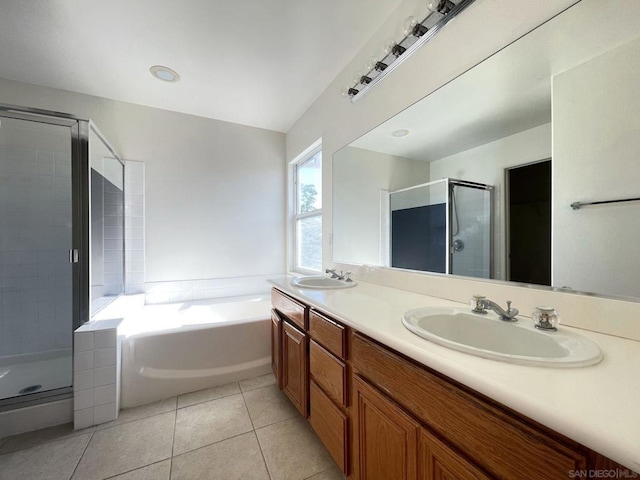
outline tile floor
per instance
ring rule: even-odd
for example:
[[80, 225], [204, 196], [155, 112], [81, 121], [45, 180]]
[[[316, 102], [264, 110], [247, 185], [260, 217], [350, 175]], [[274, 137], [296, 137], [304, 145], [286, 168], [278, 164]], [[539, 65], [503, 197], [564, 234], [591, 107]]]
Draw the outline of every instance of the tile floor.
[[344, 478], [310, 427], [275, 385], [272, 374], [201, 391], [122, 411], [116, 421], [75, 432], [71, 424], [63, 425], [0, 439], [0, 480], [103, 480], [204, 480], [209, 479], [232, 480], [336, 480]]

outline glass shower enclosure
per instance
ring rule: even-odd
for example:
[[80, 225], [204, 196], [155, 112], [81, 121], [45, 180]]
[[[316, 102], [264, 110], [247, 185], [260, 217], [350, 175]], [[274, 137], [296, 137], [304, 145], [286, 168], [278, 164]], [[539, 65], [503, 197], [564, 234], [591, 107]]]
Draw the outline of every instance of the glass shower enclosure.
[[390, 266], [406, 269], [484, 278], [491, 278], [493, 246], [492, 237], [493, 186], [456, 179], [446, 178], [389, 193], [390, 217]]
[[69, 397], [72, 391], [73, 379], [72, 359], [73, 331], [88, 319], [99, 306], [123, 291], [124, 256], [123, 239], [123, 165], [92, 122], [64, 114], [4, 105], [0, 105], [0, 411]]

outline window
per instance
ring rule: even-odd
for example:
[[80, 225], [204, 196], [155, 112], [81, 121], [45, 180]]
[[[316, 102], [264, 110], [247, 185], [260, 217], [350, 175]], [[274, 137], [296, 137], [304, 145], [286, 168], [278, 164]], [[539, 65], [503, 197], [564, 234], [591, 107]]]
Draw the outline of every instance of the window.
[[295, 210], [295, 225], [294, 232], [295, 237], [294, 270], [320, 272], [322, 267], [322, 153], [319, 146], [307, 154], [299, 161], [294, 166]]

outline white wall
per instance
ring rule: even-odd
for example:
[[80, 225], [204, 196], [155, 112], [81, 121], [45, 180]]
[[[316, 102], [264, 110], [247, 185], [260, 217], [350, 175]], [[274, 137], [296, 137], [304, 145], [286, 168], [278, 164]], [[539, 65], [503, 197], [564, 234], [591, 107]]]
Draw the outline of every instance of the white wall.
[[334, 184], [333, 201], [344, 207], [334, 212], [334, 240], [333, 245], [334, 257], [338, 260], [379, 266], [381, 247], [381, 225], [380, 194], [381, 190], [392, 191], [427, 182], [429, 175], [429, 163], [351, 147], [347, 147], [336, 153], [334, 169], [341, 181]]
[[[640, 197], [640, 180], [638, 165], [640, 158], [640, 63], [640, 40], [636, 40], [554, 77], [553, 82], [553, 131], [554, 139], [552, 171], [553, 183], [553, 204], [552, 211], [553, 233], [553, 284], [566, 285], [578, 290], [614, 293], [636, 297], [640, 296], [640, 275], [638, 245], [640, 234], [640, 206], [638, 202], [587, 207], [573, 211], [569, 204], [578, 201], [593, 201]], [[593, 96], [592, 91], [610, 91], [608, 96]]]
[[505, 193], [504, 189], [505, 169], [516, 166], [547, 159], [551, 157], [551, 124], [549, 123], [497, 140], [493, 142], [431, 162], [431, 181], [448, 177], [482, 183], [495, 186], [494, 195], [494, 239], [493, 248], [494, 278], [501, 279], [506, 279], [505, 216]]
[[125, 159], [145, 162], [146, 204], [146, 281], [151, 282], [267, 275], [284, 271], [284, 234], [285, 172], [282, 167], [285, 156], [285, 137], [281, 133], [63, 91], [24, 84], [0, 79], [0, 103], [40, 108], [71, 113], [86, 118], [92, 118], [117, 152]]

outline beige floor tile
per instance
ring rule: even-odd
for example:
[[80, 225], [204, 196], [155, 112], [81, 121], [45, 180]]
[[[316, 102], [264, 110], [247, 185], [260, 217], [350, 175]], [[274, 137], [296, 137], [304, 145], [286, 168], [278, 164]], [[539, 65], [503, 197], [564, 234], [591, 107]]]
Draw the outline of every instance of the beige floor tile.
[[170, 480], [171, 462], [169, 459], [119, 475], [110, 478], [109, 480]]
[[252, 425], [242, 395], [238, 394], [184, 408], [177, 410], [175, 437], [173, 454], [178, 455], [194, 449], [220, 441], [252, 430]]
[[170, 458], [171, 454], [175, 419], [175, 411], [162, 414], [128, 423], [95, 432], [74, 474], [73, 480], [92, 480], [103, 479]]
[[160, 401], [136, 407], [121, 410], [117, 420], [99, 425], [96, 427], [99, 430], [141, 419], [160, 414], [172, 411], [176, 409], [177, 397], [172, 397]]
[[254, 428], [260, 428], [290, 418], [294, 417], [299, 414], [291, 402], [284, 393], [279, 390], [275, 384], [265, 387], [243, 393], [245, 400]]
[[287, 420], [256, 430], [257, 436], [269, 470], [272, 480], [301, 480], [327, 470], [335, 464], [326, 450], [303, 417], [298, 416], [292, 419]]
[[43, 444], [36, 447], [21, 450], [0, 456], [0, 480], [17, 480], [21, 479], [36, 480], [66, 480], [70, 479], [91, 436], [90, 432], [84, 434]]
[[206, 480], [210, 479], [239, 480], [270, 480], [254, 431], [204, 447], [173, 458], [171, 480]]
[[333, 467], [325, 471], [312, 476], [305, 480], [345, 480], [345, 477], [336, 464]]
[[73, 436], [91, 433], [95, 430], [95, 427], [90, 427], [86, 429], [78, 430], [74, 430], [72, 422], [67, 424], [59, 425], [16, 435], [0, 440], [0, 454], [6, 453], [26, 448], [30, 448], [41, 444], [66, 438]]
[[240, 381], [240, 387], [243, 392], [247, 392], [253, 390], [275, 384], [275, 376], [271, 373], [266, 375], [265, 375], [246, 380]]
[[178, 398], [178, 408], [181, 408], [204, 402], [213, 400], [240, 393], [240, 389], [238, 383], [232, 383], [230, 384], [224, 385], [181, 395]]

